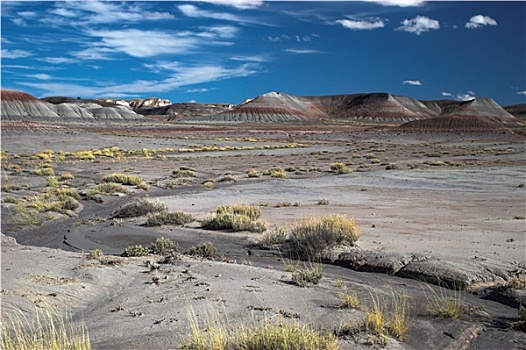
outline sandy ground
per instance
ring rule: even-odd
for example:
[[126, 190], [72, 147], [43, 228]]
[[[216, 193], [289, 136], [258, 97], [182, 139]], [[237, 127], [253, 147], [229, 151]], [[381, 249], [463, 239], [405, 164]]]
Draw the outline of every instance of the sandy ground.
[[[472, 312], [463, 320], [444, 320], [433, 318], [426, 306], [434, 293], [456, 296], [454, 292], [415, 280], [327, 265], [320, 285], [303, 288], [291, 284], [290, 273], [284, 271], [283, 258], [274, 251], [260, 250], [255, 245], [259, 234], [205, 231], [196, 223], [184, 228], [171, 226], [148, 228], [141, 225], [146, 218], [126, 219], [117, 226], [109, 219], [83, 224], [96, 216], [106, 218], [117, 208], [135, 197], [155, 198], [167, 204], [170, 210], [183, 210], [201, 219], [220, 205], [239, 203], [261, 205], [263, 219], [272, 227], [289, 224], [306, 215], [345, 214], [356, 219], [363, 231], [357, 245], [367, 251], [432, 258], [436, 266], [451, 266], [486, 279], [489, 284], [502, 281], [526, 269], [525, 254], [524, 143], [519, 140], [454, 138], [449, 140], [427, 140], [405, 137], [354, 136], [316, 133], [295, 136], [295, 141], [307, 143], [308, 147], [170, 155], [164, 160], [103, 161], [99, 163], [67, 162], [54, 164], [55, 171], [72, 171], [79, 189], [88, 188], [105, 174], [117, 171], [140, 175], [153, 185], [148, 191], [132, 189], [126, 197], [105, 197], [102, 204], [83, 200], [78, 216], [45, 223], [42, 228], [21, 227], [16, 223], [14, 207], [4, 202], [2, 209], [2, 231], [25, 245], [18, 245], [4, 237], [2, 243], [2, 316], [7, 316], [18, 310], [31, 314], [37, 306], [54, 305], [62, 311], [69, 310], [75, 322], [84, 321], [95, 349], [143, 349], [180, 348], [188, 337], [192, 314], [203, 328], [209, 318], [237, 327], [282, 319], [334, 331], [346, 323], [359, 325], [373, 296], [389, 301], [391, 293], [407, 294], [411, 301], [411, 327], [402, 342], [390, 339], [387, 348], [526, 349], [524, 332], [507, 331], [506, 324], [517, 319], [517, 308], [466, 293], [461, 296]], [[229, 135], [194, 134], [187, 136], [148, 138], [100, 135], [62, 140], [34, 135], [25, 140], [9, 135], [2, 138], [2, 149], [10, 153], [37, 152], [47, 148], [70, 151], [116, 145], [125, 149], [184, 147], [192, 144], [247, 145]], [[179, 242], [181, 252], [202, 241], [212, 241], [225, 256], [224, 261], [203, 261], [186, 256], [152, 270], [145, 261], [158, 262], [162, 257], [127, 258], [110, 265], [86, 258], [86, 251], [98, 248], [109, 254], [120, 254], [128, 244], [150, 244], [157, 237], [167, 237]], [[170, 175], [171, 170], [183, 165], [194, 167], [201, 179], [170, 190], [160, 186]], [[263, 171], [275, 165], [300, 169], [321, 168], [322, 172], [290, 171], [286, 179], [248, 178], [244, 172], [253, 168]], [[358, 310], [340, 308], [341, 281], [363, 299], [363, 306]], [[340, 338], [342, 349], [371, 348], [366, 332]], [[260, 133], [256, 145], [282, 145], [290, 141], [290, 134]], [[23, 172], [9, 175], [3, 184], [44, 182]], [[330, 163], [347, 162], [354, 172], [342, 175], [330, 173]], [[450, 166], [431, 166], [425, 162], [437, 160], [450, 162]], [[204, 179], [215, 179], [214, 189], [207, 189], [201, 184]], [[235, 177], [237, 182], [219, 182], [226, 173]], [[397, 163], [399, 170], [385, 170], [387, 163]], [[365, 156], [373, 153], [379, 158], [373, 163]], [[318, 205], [320, 199], [328, 200], [329, 205]], [[22, 197], [26, 192], [8, 194]]]

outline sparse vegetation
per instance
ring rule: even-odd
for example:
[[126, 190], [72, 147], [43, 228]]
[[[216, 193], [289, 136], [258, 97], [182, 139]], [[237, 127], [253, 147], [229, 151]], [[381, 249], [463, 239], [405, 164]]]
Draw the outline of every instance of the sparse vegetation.
[[154, 200], [147, 199], [141, 198], [143, 199], [136, 199], [120, 208], [113, 213], [112, 217], [117, 218], [127, 218], [138, 217], [154, 213], [158, 213], [167, 211], [168, 207], [163, 203], [157, 200], [153, 201]]
[[257, 178], [261, 176], [260, 172], [254, 169], [252, 169], [247, 172], [247, 176], [250, 178]]
[[461, 290], [450, 290], [444, 291], [442, 288], [440, 294], [436, 292], [429, 286], [432, 296], [428, 299], [428, 308], [433, 315], [434, 316], [440, 318], [448, 318], [459, 319], [465, 316], [467, 312], [467, 308], [464, 302], [464, 298]]
[[317, 204], [318, 205], [329, 205], [329, 200], [325, 199], [322, 199], [318, 201]]
[[394, 163], [390, 163], [386, 166], [386, 170], [394, 170], [399, 169], [398, 165]]
[[149, 216], [145, 224], [147, 226], [175, 225], [184, 225], [194, 221], [193, 215], [180, 211], [161, 211], [163, 212], [156, 213]]
[[121, 184], [117, 183], [113, 183], [109, 182], [111, 183], [103, 183], [98, 185], [92, 190], [87, 193], [87, 199], [92, 199], [95, 195], [100, 194], [108, 194], [121, 193], [126, 194], [129, 190]]
[[360, 236], [360, 228], [356, 223], [354, 219], [350, 219], [343, 215], [336, 215], [332, 214], [321, 218], [306, 217], [297, 222], [293, 225], [290, 237], [292, 252], [298, 255], [299, 258], [310, 260], [318, 258], [321, 252], [326, 249], [341, 244], [348, 244], [353, 245]]
[[285, 179], [287, 176], [286, 172], [283, 168], [279, 167], [272, 167], [274, 168], [270, 169], [269, 174], [272, 178], [278, 178]]
[[87, 350], [92, 349], [87, 331], [83, 325], [75, 326], [69, 315], [61, 316], [57, 310], [48, 309], [35, 309], [35, 315], [31, 320], [21, 312], [11, 314], [3, 317], [1, 334], [0, 347], [5, 350], [18, 350], [22, 349], [27, 350]]
[[185, 167], [181, 167], [178, 169], [176, 169], [172, 171], [172, 177], [177, 178], [198, 178], [200, 177], [196, 174], [194, 169], [193, 168]]
[[352, 292], [344, 291], [346, 292], [341, 293], [340, 298], [341, 302], [341, 306], [344, 308], [351, 308], [356, 309], [360, 307], [360, 301], [356, 293]]

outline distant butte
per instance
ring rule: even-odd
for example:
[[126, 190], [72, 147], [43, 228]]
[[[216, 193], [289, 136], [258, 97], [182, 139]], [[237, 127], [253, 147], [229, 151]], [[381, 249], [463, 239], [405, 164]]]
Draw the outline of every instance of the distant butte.
[[1, 116], [3, 121], [55, 121], [66, 122], [70, 120], [83, 121], [127, 121], [154, 120], [168, 122], [207, 123], [257, 123], [292, 124], [327, 122], [353, 121], [381, 126], [395, 127], [399, 130], [446, 131], [459, 130], [492, 132], [505, 132], [510, 128], [523, 127], [525, 122], [512, 114], [524, 117], [525, 105], [516, 105], [504, 108], [489, 98], [480, 98], [467, 101], [443, 100], [424, 101], [409, 97], [384, 93], [364, 93], [318, 96], [295, 96], [280, 92], [269, 92], [256, 97], [247, 99], [239, 105], [230, 105], [222, 103], [199, 104], [195, 103], [172, 103], [168, 100], [159, 98], [137, 99], [128, 100], [105, 98], [88, 100], [77, 98], [56, 96], [39, 99], [23, 91], [1, 90], [2, 104]]

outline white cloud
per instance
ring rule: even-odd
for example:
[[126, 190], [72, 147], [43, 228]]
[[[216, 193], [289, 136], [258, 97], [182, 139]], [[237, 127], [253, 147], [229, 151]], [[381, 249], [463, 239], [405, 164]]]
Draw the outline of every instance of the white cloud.
[[465, 25], [466, 28], [470, 29], [474, 29], [479, 28], [479, 27], [488, 25], [495, 26], [497, 25], [497, 22], [492, 18], [488, 16], [484, 16], [479, 14], [479, 15], [472, 16], [469, 21]]
[[322, 52], [318, 50], [306, 49], [285, 49], [284, 51], [286, 52], [298, 54], [313, 54], [320, 53]]
[[353, 30], [370, 30], [379, 28], [383, 28], [385, 25], [383, 21], [378, 19], [371, 21], [357, 20], [344, 19], [340, 20], [335, 21], [340, 24], [344, 27]]
[[401, 22], [402, 26], [397, 28], [397, 30], [401, 30], [419, 35], [424, 32], [432, 30], [437, 30], [440, 28], [440, 24], [438, 20], [436, 20], [423, 16], [417, 16], [412, 19], [406, 19]]
[[442, 92], [442, 96], [448, 97], [452, 97], [453, 95], [452, 93], [448, 92]]
[[524, 95], [526, 95], [526, 90], [522, 91], [518, 91], [517, 94]]
[[16, 49], [14, 50], [2, 49], [1, 52], [1, 58], [6, 59], [12, 59], [28, 57], [32, 55], [29, 51]]
[[256, 62], [261, 63], [266, 62], [269, 60], [265, 57], [261, 56], [236, 56], [229, 58], [234, 61], [251, 62]]
[[419, 0], [361, 0], [367, 2], [372, 2], [380, 4], [384, 6], [390, 6], [409, 7], [418, 7], [423, 6], [426, 2], [427, 1]]
[[404, 86], [406, 84], [416, 86], [420, 86], [423, 84], [418, 80], [407, 80], [403, 81]]
[[254, 9], [259, 7], [263, 5], [264, 1], [262, 0], [203, 0], [204, 2], [213, 3], [211, 4], [230, 6], [240, 9]]
[[475, 99], [476, 97], [475, 98], [476, 93], [472, 91], [466, 91], [468, 92], [461, 93], [457, 93], [455, 97], [456, 97], [457, 100], [462, 101], [469, 101]]
[[209, 89], [205, 88], [200, 88], [196, 89], [189, 89], [185, 92], [190, 93], [202, 93], [210, 91]]

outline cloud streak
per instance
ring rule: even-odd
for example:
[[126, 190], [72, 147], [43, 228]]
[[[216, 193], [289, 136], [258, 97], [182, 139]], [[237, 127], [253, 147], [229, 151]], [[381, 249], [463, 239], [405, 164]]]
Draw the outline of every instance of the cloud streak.
[[437, 30], [440, 28], [440, 24], [438, 20], [435, 20], [428, 17], [422, 16], [417, 16], [412, 19], [406, 19], [401, 22], [402, 26], [395, 29], [398, 30], [416, 34], [419, 35], [422, 33], [427, 32], [431, 30]]
[[1, 57], [5, 59], [12, 59], [23, 58], [28, 57], [32, 55], [29, 51], [16, 49], [14, 50], [2, 49], [1, 52]]
[[404, 80], [403, 83], [405, 85], [420, 86], [423, 84], [418, 80]]

